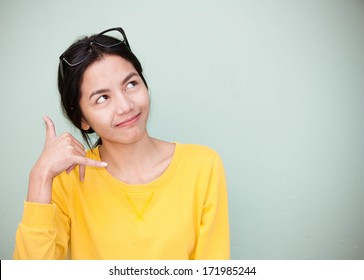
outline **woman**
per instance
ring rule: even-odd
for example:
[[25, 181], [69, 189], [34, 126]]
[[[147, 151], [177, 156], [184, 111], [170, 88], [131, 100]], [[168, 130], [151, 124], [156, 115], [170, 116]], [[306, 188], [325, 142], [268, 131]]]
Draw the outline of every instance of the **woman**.
[[[95, 133], [100, 137], [92, 149], [86, 152], [82, 144], [68, 133], [57, 136], [54, 125], [50, 118], [44, 117], [46, 128], [46, 140], [45, 147], [30, 173], [27, 199], [24, 204], [23, 217], [17, 231], [14, 259], [228, 259], [230, 253], [227, 196], [225, 180], [222, 163], [217, 153], [205, 146], [170, 143], [150, 137], [146, 128], [150, 107], [150, 103], [147, 84], [143, 76], [141, 64], [132, 52], [122, 28], [113, 28], [92, 36], [83, 38], [71, 46], [61, 55], [58, 76], [58, 85], [64, 112], [69, 119], [81, 132], [91, 148], [90, 134]], [[109, 34], [117, 32], [119, 39]]]

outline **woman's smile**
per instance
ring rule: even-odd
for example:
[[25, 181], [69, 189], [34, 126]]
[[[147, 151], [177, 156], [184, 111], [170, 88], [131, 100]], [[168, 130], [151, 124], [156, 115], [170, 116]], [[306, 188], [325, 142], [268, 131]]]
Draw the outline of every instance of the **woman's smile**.
[[141, 113], [141, 112], [135, 115], [132, 115], [132, 116], [120, 122], [115, 125], [117, 127], [128, 127], [133, 125], [140, 119]]

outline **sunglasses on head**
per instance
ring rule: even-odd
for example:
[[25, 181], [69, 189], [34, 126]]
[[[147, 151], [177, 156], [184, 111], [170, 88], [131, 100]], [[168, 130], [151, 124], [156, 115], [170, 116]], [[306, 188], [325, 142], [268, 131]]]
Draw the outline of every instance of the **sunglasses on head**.
[[[74, 67], [81, 64], [88, 56], [92, 51], [87, 52], [87, 56], [77, 56], [71, 57], [71, 54], [74, 54], [76, 50], [81, 46], [79, 45], [86, 44], [91, 49], [93, 45], [96, 45], [105, 48], [112, 48], [119, 45], [124, 43], [130, 50], [130, 47], [126, 35], [124, 31], [121, 27], [114, 28], [108, 29], [96, 35], [91, 41], [87, 43], [83, 42], [76, 43], [70, 47], [59, 57], [60, 61], [60, 73], [62, 78], [64, 78], [64, 64], [70, 67]], [[103, 36], [111, 37], [117, 40], [113, 40], [106, 44]]]

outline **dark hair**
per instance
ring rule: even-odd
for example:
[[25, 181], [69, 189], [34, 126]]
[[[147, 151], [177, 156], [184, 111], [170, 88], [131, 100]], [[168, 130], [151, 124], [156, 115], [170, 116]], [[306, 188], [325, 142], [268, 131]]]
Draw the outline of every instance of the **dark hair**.
[[[68, 61], [83, 61], [73, 67], [61, 60], [58, 69], [58, 89], [60, 94], [62, 109], [65, 116], [72, 122], [75, 127], [79, 129], [88, 146], [91, 148], [92, 142], [90, 137], [95, 131], [91, 128], [87, 130], [83, 130], [81, 125], [83, 114], [79, 104], [81, 96], [81, 85], [84, 73], [89, 66], [96, 61], [102, 59], [105, 54], [116, 55], [121, 57], [131, 63], [143, 81], [146, 87], [148, 88], [147, 83], [142, 73], [143, 71], [141, 64], [128, 45], [124, 43], [118, 44], [119, 40], [109, 36], [104, 35], [92, 35], [92, 36], [82, 38], [71, 45], [65, 52]], [[102, 144], [101, 138], [100, 137], [92, 147]], [[94, 40], [96, 36], [98, 41], [104, 46], [97, 44], [93, 44]], [[103, 47], [105, 46], [112, 46], [110, 47]]]

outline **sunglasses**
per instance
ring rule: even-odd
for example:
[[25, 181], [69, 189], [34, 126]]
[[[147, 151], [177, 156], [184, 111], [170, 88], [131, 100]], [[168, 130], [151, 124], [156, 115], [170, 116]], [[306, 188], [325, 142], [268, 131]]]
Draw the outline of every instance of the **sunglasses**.
[[[119, 45], [124, 43], [130, 50], [130, 47], [126, 35], [124, 31], [121, 27], [114, 28], [108, 29], [96, 35], [91, 41], [86, 44], [91, 49], [93, 45], [96, 45], [105, 48], [112, 48]], [[87, 56], [77, 56], [71, 57], [71, 54], [74, 54], [77, 49], [79, 49], [80, 45], [85, 44], [85, 42], [80, 42], [73, 45], [69, 48], [59, 57], [60, 61], [59, 65], [61, 77], [64, 78], [64, 63], [70, 67], [74, 67], [81, 64], [90, 55], [91, 51], [87, 52]], [[108, 36], [114, 38], [113, 42], [109, 41], [109, 43], [105, 43], [105, 40], [103, 36]]]

